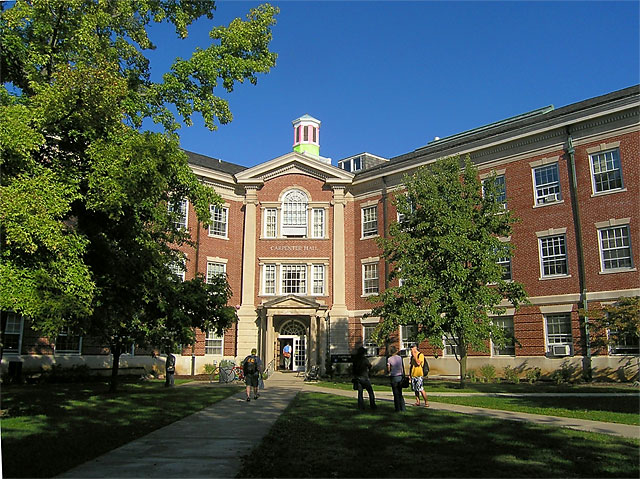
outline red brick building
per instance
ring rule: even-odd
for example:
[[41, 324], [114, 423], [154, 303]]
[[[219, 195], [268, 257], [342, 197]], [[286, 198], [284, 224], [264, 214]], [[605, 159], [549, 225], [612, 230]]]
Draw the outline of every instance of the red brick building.
[[[580, 307], [597, 308], [622, 296], [640, 296], [640, 100], [640, 88], [636, 86], [556, 109], [550, 106], [429, 143], [425, 146], [388, 160], [365, 152], [336, 162], [319, 155], [320, 121], [306, 115], [294, 121], [294, 150], [249, 168], [189, 152], [192, 170], [223, 197], [224, 207], [211, 209], [215, 223], [205, 230], [189, 207], [184, 222], [198, 246], [185, 251], [187, 256], [185, 277], [226, 273], [233, 292], [232, 304], [238, 307], [238, 322], [220, 338], [199, 331], [197, 343], [178, 359], [178, 371], [201, 370], [204, 364], [225, 359], [239, 361], [255, 346], [268, 366], [283, 368], [282, 348], [289, 343], [293, 349], [292, 368], [300, 370], [318, 364], [322, 369], [328, 356], [349, 354], [357, 346], [364, 345], [382, 368], [385, 350], [368, 339], [378, 318], [363, 318], [373, 307], [367, 298], [387, 287], [388, 265], [382, 260], [375, 238], [386, 234], [389, 224], [398, 218], [391, 198], [403, 189], [403, 177], [421, 166], [453, 154], [469, 155], [483, 178], [496, 173], [506, 207], [520, 218], [508, 240], [516, 247], [513, 259], [504, 261], [505, 275], [524, 284], [531, 304], [516, 311], [511, 308], [496, 321], [514, 334], [516, 344], [501, 349], [489, 344], [490, 352], [470, 355], [469, 369], [492, 363], [499, 370], [508, 365], [523, 370], [539, 366], [547, 374], [567, 364], [581, 371], [583, 358], [591, 356], [594, 377], [630, 378], [637, 373], [638, 342], [630, 341], [604, 352], [590, 349], [578, 311]], [[73, 343], [60, 348], [42, 344], [25, 329], [22, 319], [14, 316], [3, 330], [9, 332], [16, 357], [26, 360], [35, 353], [64, 359], [71, 355], [104, 358], [104, 351]], [[456, 375], [459, 368], [450, 342], [442, 352], [421, 346], [439, 356], [431, 361], [431, 374]], [[402, 327], [391, 341], [403, 349], [411, 337], [411, 327]], [[135, 354], [126, 359], [135, 363]]]

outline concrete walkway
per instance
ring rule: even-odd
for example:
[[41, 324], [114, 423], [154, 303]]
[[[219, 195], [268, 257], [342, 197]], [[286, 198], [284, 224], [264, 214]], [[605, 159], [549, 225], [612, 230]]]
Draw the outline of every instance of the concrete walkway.
[[[153, 432], [68, 471], [57, 477], [72, 478], [228, 478], [235, 477], [241, 466], [241, 457], [259, 443], [299, 391], [318, 392], [354, 398], [354, 409], [357, 400], [355, 391], [324, 388], [305, 382], [294, 374], [275, 373], [266, 383], [259, 399], [246, 402], [244, 390], [199, 412]], [[524, 421], [633, 438], [640, 438], [640, 427], [627, 425], [495, 410], [449, 404], [430, 402], [430, 410], [444, 410], [458, 413], [482, 415], [507, 420]], [[378, 401], [393, 402], [392, 393], [379, 391], [375, 393]], [[190, 383], [179, 387], [218, 387], [218, 384], [196, 384]], [[412, 407], [413, 393], [405, 393], [408, 407]]]

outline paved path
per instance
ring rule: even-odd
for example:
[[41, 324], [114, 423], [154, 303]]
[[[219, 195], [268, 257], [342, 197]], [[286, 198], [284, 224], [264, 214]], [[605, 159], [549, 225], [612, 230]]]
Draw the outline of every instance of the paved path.
[[[243, 391], [190, 416], [162, 428], [68, 471], [57, 477], [72, 478], [230, 478], [235, 477], [241, 466], [240, 458], [258, 444], [299, 391], [312, 391], [354, 398], [354, 408], [356, 400], [354, 391], [325, 388], [304, 382], [293, 374], [275, 373], [266, 383], [266, 387], [259, 399], [247, 403]], [[431, 409], [487, 416], [501, 419], [530, 422], [634, 438], [640, 438], [640, 427], [618, 424], [529, 414], [431, 402]], [[377, 401], [393, 402], [392, 392], [376, 392]], [[214, 385], [190, 383], [179, 387], [218, 387]], [[407, 404], [411, 404], [412, 394], [407, 393]]]

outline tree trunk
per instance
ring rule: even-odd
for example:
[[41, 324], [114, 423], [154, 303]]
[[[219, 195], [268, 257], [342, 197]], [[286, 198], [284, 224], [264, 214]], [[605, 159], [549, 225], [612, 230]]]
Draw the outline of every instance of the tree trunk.
[[459, 360], [460, 372], [460, 389], [464, 389], [465, 388], [465, 384], [467, 368], [467, 359], [466, 348], [464, 348], [461, 355]]
[[119, 359], [121, 355], [121, 346], [119, 342], [117, 342], [111, 346], [111, 350], [113, 357], [112, 371], [110, 383], [110, 387], [109, 392], [117, 392], [118, 381], [119, 363]]

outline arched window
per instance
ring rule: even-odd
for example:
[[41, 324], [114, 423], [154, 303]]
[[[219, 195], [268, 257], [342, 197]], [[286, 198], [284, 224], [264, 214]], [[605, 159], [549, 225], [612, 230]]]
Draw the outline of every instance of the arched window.
[[305, 193], [299, 190], [291, 190], [284, 195], [282, 202], [282, 235], [290, 237], [305, 237], [307, 233], [307, 217], [308, 199]]
[[283, 335], [304, 336], [306, 333], [306, 329], [303, 324], [297, 321], [293, 320], [284, 324], [281, 329], [280, 334]]

